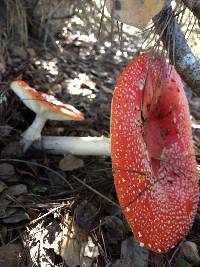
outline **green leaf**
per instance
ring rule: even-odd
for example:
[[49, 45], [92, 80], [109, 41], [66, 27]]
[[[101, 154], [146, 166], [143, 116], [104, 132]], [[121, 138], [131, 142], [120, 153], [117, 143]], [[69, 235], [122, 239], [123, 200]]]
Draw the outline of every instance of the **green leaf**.
[[38, 184], [33, 187], [33, 192], [38, 193], [45, 193], [46, 192], [48, 188], [45, 186], [41, 184]]
[[177, 262], [177, 267], [193, 267], [193, 265], [192, 265], [185, 260], [183, 259], [179, 259]]

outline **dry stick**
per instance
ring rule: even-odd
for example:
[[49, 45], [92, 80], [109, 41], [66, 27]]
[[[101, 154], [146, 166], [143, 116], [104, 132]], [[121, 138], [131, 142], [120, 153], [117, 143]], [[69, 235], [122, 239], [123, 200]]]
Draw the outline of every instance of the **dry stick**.
[[29, 225], [31, 225], [39, 221], [47, 216], [52, 213], [59, 209], [67, 206], [67, 204], [63, 204], [57, 207], [52, 209], [48, 212], [34, 220], [29, 223]]
[[27, 160], [11, 159], [0, 159], [0, 162], [12, 162], [23, 163], [30, 164], [35, 166], [40, 167], [49, 171], [53, 173], [58, 176], [61, 180], [68, 184], [69, 187], [73, 190], [74, 190], [73, 186], [66, 180], [64, 176], [50, 168], [41, 164], [33, 162], [25, 161]]
[[[173, 37], [170, 38], [170, 42], [174, 43], [172, 38], [175, 38], [175, 45], [174, 49], [175, 51], [174, 55], [175, 59], [175, 66], [177, 70], [182, 78], [192, 89], [197, 95], [200, 95], [200, 64], [196, 57], [193, 54], [185, 39], [184, 35], [177, 21], [175, 16], [173, 15], [170, 21], [167, 25], [171, 30], [173, 27], [174, 31]], [[163, 28], [165, 26], [165, 17], [171, 13], [172, 13], [172, 9], [170, 5], [166, 5], [162, 12], [154, 19], [155, 28], [158, 34], [162, 33], [161, 37], [165, 48], [167, 44], [166, 41], [166, 27], [163, 32]], [[170, 46], [170, 59], [173, 63], [173, 54], [171, 50], [174, 48]]]
[[171, 265], [172, 261], [180, 248], [181, 248], [182, 244], [184, 243], [186, 239], [184, 237], [174, 251], [171, 257], [171, 258], [168, 263]]
[[[193, 24], [190, 30], [189, 31], [188, 29], [189, 33], [187, 31], [185, 32], [189, 34], [188, 35], [186, 39], [188, 41], [189, 38], [194, 28], [195, 24], [197, 24], [197, 19], [195, 19]], [[188, 23], [188, 27], [189, 29], [190, 22]]]
[[18, 201], [15, 197], [10, 195], [11, 194], [6, 194], [7, 197], [11, 199], [11, 200], [17, 204], [16, 207], [20, 207], [19, 206], [25, 210], [26, 210], [25, 206]]

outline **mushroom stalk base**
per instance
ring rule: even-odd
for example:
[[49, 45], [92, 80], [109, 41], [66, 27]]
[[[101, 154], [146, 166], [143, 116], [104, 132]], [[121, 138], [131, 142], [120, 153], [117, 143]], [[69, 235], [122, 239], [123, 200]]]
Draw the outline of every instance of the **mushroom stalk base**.
[[111, 152], [110, 143], [110, 138], [103, 137], [64, 137], [60, 136], [60, 137], [47, 136], [43, 136], [41, 141], [37, 141], [33, 143], [34, 148], [39, 149], [43, 149], [47, 151], [48, 153], [53, 154], [71, 154], [75, 155], [94, 156], [110, 156]]
[[47, 119], [42, 116], [38, 115], [37, 114], [33, 122], [23, 134], [22, 132], [22, 140], [21, 138], [20, 143], [21, 145], [22, 143], [24, 152], [28, 149], [35, 140], [39, 140], [41, 137], [41, 132], [45, 124], [46, 120]]

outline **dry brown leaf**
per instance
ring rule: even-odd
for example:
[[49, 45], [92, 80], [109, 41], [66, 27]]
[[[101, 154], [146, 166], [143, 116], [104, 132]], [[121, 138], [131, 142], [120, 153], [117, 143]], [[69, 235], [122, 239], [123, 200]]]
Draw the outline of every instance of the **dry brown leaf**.
[[76, 170], [84, 166], [84, 162], [83, 160], [76, 157], [72, 155], [68, 155], [62, 159], [59, 164], [59, 168], [64, 171], [71, 171]]
[[144, 1], [136, 0], [110, 0], [106, 1], [106, 6], [110, 14], [112, 13], [114, 18], [120, 21], [129, 25], [131, 25], [143, 30], [151, 19], [157, 14], [160, 12], [164, 5], [164, 0], [142, 0]]

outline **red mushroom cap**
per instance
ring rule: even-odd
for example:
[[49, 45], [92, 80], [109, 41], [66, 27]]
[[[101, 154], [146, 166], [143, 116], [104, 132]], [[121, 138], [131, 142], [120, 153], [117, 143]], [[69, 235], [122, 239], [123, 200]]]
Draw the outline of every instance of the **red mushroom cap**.
[[26, 106], [32, 110], [36, 113], [45, 112], [47, 119], [58, 120], [63, 120], [67, 119], [72, 120], [84, 120], [84, 115], [78, 110], [74, 107], [68, 104], [65, 104], [60, 101], [59, 101], [53, 96], [36, 90], [32, 88], [25, 82], [21, 80], [17, 80], [12, 82], [11, 85], [12, 90], [19, 96]]
[[186, 235], [193, 222], [196, 211], [199, 194], [196, 164], [193, 147], [188, 105], [181, 80], [175, 69], [169, 65], [157, 55], [153, 56], [148, 53], [136, 58], [126, 67], [119, 79], [114, 94], [112, 104], [111, 141], [111, 150], [115, 184], [120, 204], [134, 234], [143, 245], [153, 251], [160, 253], [166, 252], [176, 244]]

